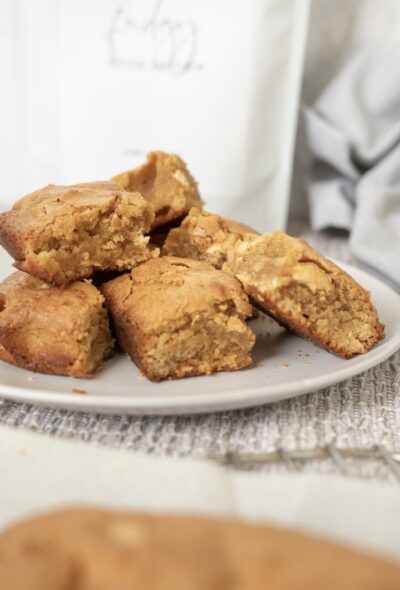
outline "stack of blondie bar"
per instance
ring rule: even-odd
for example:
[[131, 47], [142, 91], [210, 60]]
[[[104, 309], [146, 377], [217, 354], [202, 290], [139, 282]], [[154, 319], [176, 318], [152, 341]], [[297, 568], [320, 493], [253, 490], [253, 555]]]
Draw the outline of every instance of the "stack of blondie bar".
[[261, 234], [244, 225], [205, 211], [194, 179], [179, 156], [153, 151], [142, 166], [105, 181], [64, 186], [50, 185], [19, 200], [10, 211], [0, 215], [0, 242], [14, 259], [14, 266], [20, 269], [0, 284], [0, 359], [26, 369], [53, 374], [86, 377], [95, 374], [112, 354], [115, 341], [151, 381], [241, 369], [252, 364], [251, 352], [256, 338], [249, 324], [255, 306], [298, 334], [345, 358], [366, 352], [384, 337], [384, 329], [366, 291], [347, 274], [301, 240], [280, 232]]

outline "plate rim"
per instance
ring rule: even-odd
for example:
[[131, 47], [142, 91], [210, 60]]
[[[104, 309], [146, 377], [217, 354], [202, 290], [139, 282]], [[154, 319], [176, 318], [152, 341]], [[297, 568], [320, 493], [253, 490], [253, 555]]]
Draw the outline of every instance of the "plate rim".
[[[130, 415], [167, 415], [200, 414], [243, 409], [272, 403], [295, 397], [341, 383], [347, 379], [358, 375], [386, 360], [400, 348], [400, 332], [393, 334], [388, 342], [383, 341], [378, 347], [359, 357], [360, 361], [355, 365], [344, 366], [321, 376], [301, 379], [299, 382], [270, 384], [264, 383], [260, 385], [239, 390], [217, 391], [213, 390], [206, 393], [186, 398], [179, 394], [163, 396], [142, 394], [134, 397], [118, 396], [99, 397], [95, 394], [83, 395], [79, 396], [68, 393], [45, 389], [32, 389], [28, 387], [7, 385], [0, 383], [0, 399], [8, 399], [12, 401], [81, 412], [110, 413]], [[350, 275], [353, 269], [362, 277], [374, 282], [392, 297], [398, 298], [400, 306], [400, 295], [382, 280], [364, 270], [349, 264], [331, 259]]]

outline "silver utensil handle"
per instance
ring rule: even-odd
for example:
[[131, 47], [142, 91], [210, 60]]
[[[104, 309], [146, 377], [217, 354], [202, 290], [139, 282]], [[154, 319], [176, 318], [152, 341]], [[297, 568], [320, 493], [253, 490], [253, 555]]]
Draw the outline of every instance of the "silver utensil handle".
[[247, 467], [264, 464], [283, 463], [289, 471], [297, 471], [299, 463], [315, 460], [331, 459], [342, 475], [347, 476], [351, 474], [346, 464], [345, 459], [377, 460], [384, 462], [394, 477], [400, 484], [400, 452], [390, 452], [385, 447], [378, 445], [368, 448], [360, 448], [356, 447], [340, 448], [333, 445], [329, 445], [322, 447], [318, 447], [313, 449], [293, 450], [287, 450], [280, 448], [274, 451], [267, 453], [243, 453], [229, 452], [208, 456], [212, 459], [224, 465], [239, 468]]

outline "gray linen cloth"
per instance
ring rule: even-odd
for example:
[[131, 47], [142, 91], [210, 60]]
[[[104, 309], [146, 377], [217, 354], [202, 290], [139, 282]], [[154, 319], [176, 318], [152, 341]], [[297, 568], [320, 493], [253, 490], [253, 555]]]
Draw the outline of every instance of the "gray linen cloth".
[[350, 231], [350, 247], [354, 255], [365, 264], [378, 270], [400, 287], [400, 47], [361, 48], [352, 55], [325, 89], [312, 107], [306, 109], [305, 119], [308, 142], [313, 160], [309, 191], [312, 229], [318, 230], [334, 227]]

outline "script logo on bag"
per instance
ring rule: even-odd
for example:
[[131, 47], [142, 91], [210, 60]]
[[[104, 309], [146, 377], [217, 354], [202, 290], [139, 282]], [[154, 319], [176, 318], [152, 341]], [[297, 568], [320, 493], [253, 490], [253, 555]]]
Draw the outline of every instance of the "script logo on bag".
[[199, 39], [199, 27], [194, 19], [176, 19], [168, 13], [168, 2], [164, 0], [156, 0], [153, 4], [149, 3], [144, 10], [147, 14], [139, 14], [132, 6], [126, 7], [118, 6], [112, 15], [111, 22], [107, 35], [110, 54], [110, 63], [115, 66], [123, 66], [131, 68], [168, 71], [174, 74], [183, 74], [197, 70], [201, 66], [196, 62]]

